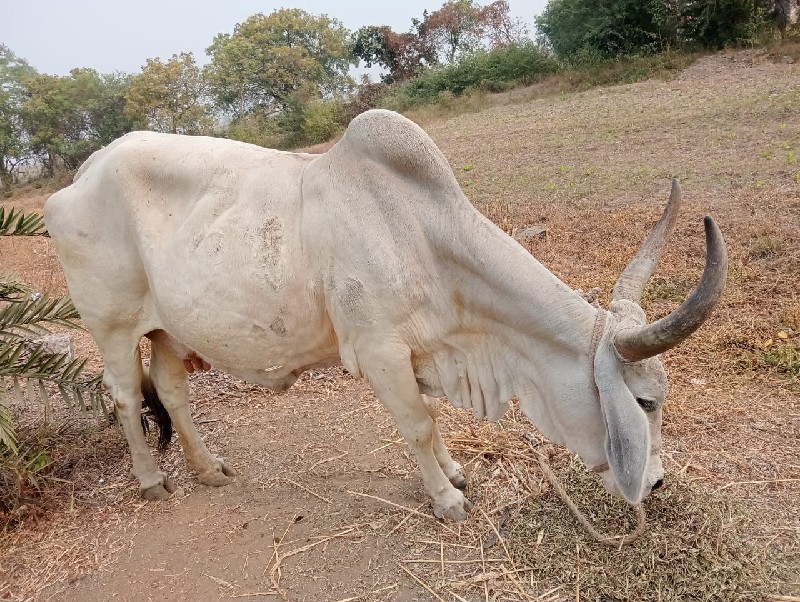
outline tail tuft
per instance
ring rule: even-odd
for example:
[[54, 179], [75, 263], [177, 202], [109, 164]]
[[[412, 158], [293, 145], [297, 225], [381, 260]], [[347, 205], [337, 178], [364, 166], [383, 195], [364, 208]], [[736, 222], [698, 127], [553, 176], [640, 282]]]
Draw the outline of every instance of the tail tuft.
[[160, 451], [166, 450], [171, 441], [173, 433], [172, 421], [168, 412], [162, 403], [152, 382], [146, 371], [142, 379], [143, 407], [145, 410], [142, 415], [142, 427], [145, 432], [149, 431], [148, 418], [152, 418], [159, 428], [159, 436], [158, 447]]

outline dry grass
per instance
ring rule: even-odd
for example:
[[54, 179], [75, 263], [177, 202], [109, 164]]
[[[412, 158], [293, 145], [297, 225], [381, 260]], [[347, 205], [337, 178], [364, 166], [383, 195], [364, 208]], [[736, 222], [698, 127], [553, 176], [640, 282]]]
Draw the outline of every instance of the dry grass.
[[[631, 545], [618, 549], [599, 545], [588, 535], [545, 480], [531, 450], [531, 444], [549, 452], [550, 463], [583, 513], [603, 532], [620, 534], [632, 531], [635, 520], [630, 507], [606, 494], [593, 476], [567, 451], [544, 444], [514, 405], [508, 415], [497, 425], [472, 422], [463, 412], [447, 409], [443, 421], [454, 430], [447, 439], [448, 446], [467, 467], [471, 477], [467, 496], [476, 501], [471, 520], [461, 526], [433, 525], [429, 516], [418, 517], [416, 510], [386, 506], [398, 517], [388, 534], [401, 533], [412, 542], [410, 552], [401, 564], [437, 599], [498, 600], [661, 600], [765, 600], [778, 593], [798, 593], [797, 579], [800, 553], [795, 540], [798, 527], [778, 525], [766, 530], [736, 489], [739, 483], [716, 486], [701, 485], [691, 469], [668, 473], [668, 484], [645, 504], [649, 524], [643, 536]], [[778, 480], [768, 485], [797, 492], [799, 479]]]

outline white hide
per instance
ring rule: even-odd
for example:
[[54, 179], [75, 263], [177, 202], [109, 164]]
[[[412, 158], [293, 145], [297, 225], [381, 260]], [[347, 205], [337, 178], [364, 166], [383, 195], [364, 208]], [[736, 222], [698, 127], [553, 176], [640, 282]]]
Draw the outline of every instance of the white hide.
[[[534, 259], [529, 253], [473, 208], [460, 189], [445, 158], [421, 128], [394, 112], [372, 110], [355, 118], [340, 142], [324, 155], [292, 154], [221, 139], [134, 132], [93, 155], [77, 174], [74, 184], [50, 197], [45, 209], [47, 225], [63, 264], [72, 297], [106, 361], [106, 381], [119, 408], [143, 494], [163, 498], [170, 490], [138, 431], [141, 368], [137, 346], [141, 336], [158, 332], [155, 386], [174, 420], [190, 465], [205, 483], [227, 483], [231, 470], [206, 450], [188, 416], [183, 365], [190, 354], [244, 380], [278, 388], [288, 387], [305, 368], [341, 362], [352, 374], [366, 376], [416, 454], [437, 516], [464, 519], [470, 503], [450, 484], [463, 482], [419, 394], [446, 395], [453, 405], [472, 409], [477, 417], [500, 418], [513, 396], [546, 436], [571, 448], [590, 466], [606, 463], [609, 410], [602, 411], [591, 382], [589, 343], [597, 311]], [[624, 397], [625, 415], [647, 423], [644, 413], [630, 404], [638, 389], [650, 386], [637, 374], [623, 377], [624, 366], [605, 352], [600, 367], [605, 379], [600, 388]], [[625, 495], [633, 503], [660, 477], [647, 448], [635, 459], [640, 495]]]

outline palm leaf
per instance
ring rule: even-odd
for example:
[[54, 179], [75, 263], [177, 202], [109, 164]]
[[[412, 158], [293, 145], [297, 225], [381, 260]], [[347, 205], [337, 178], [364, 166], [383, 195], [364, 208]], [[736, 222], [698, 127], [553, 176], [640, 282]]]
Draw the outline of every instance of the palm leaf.
[[0, 390], [0, 453], [4, 448], [10, 451], [12, 455], [18, 454], [17, 440], [13, 422], [9, 412], [4, 403], [3, 396], [4, 391]]
[[30, 287], [21, 283], [14, 281], [13, 277], [9, 274], [0, 272], [0, 301], [11, 302], [20, 302], [30, 293]]
[[43, 216], [38, 213], [25, 214], [12, 208], [6, 212], [5, 207], [0, 207], [0, 235], [21, 235], [28, 236], [45, 234], [45, 224]]
[[0, 339], [21, 339], [31, 336], [37, 336], [49, 332], [46, 328], [40, 325], [42, 322], [72, 328], [81, 328], [75, 321], [80, 317], [72, 302], [68, 297], [60, 298], [51, 298], [47, 294], [35, 299], [26, 298], [22, 300], [12, 302], [0, 310]]
[[0, 377], [12, 378], [15, 384], [14, 390], [19, 392], [18, 379], [26, 380], [28, 385], [27, 397], [31, 400], [35, 398], [37, 386], [39, 395], [45, 406], [46, 414], [52, 414], [50, 396], [45, 387], [46, 383], [55, 385], [63, 398], [68, 408], [72, 408], [74, 402], [83, 409], [90, 407], [83, 401], [86, 396], [91, 401], [90, 406], [95, 414], [99, 413], [100, 408], [106, 408], [103, 398], [102, 374], [84, 378], [83, 371], [86, 359], [71, 359], [68, 354], [46, 354], [41, 344], [34, 347], [24, 339], [16, 341], [0, 341]]

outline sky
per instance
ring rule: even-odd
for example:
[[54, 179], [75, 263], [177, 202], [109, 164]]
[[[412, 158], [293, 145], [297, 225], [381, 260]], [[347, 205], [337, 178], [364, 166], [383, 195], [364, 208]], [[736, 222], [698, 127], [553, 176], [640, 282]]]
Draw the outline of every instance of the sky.
[[[441, 6], [445, 0], [286, 0], [282, 2], [247, 0], [83, 0], [20, 0], [6, 3], [0, 14], [0, 41], [41, 73], [66, 76], [71, 69], [78, 67], [92, 68], [101, 73], [123, 72], [136, 74], [149, 58], [167, 59], [178, 52], [193, 52], [199, 64], [207, 63], [205, 51], [218, 33], [232, 33], [236, 24], [259, 12], [267, 14], [278, 8], [300, 8], [312, 14], [324, 14], [337, 19], [351, 31], [365, 25], [388, 25], [398, 32], [408, 31], [413, 17], [420, 17], [426, 8], [430, 13]], [[544, 10], [547, 0], [509, 0], [512, 15], [522, 18], [532, 29], [533, 17]], [[478, 0], [478, 4], [488, 5], [491, 0]]]

